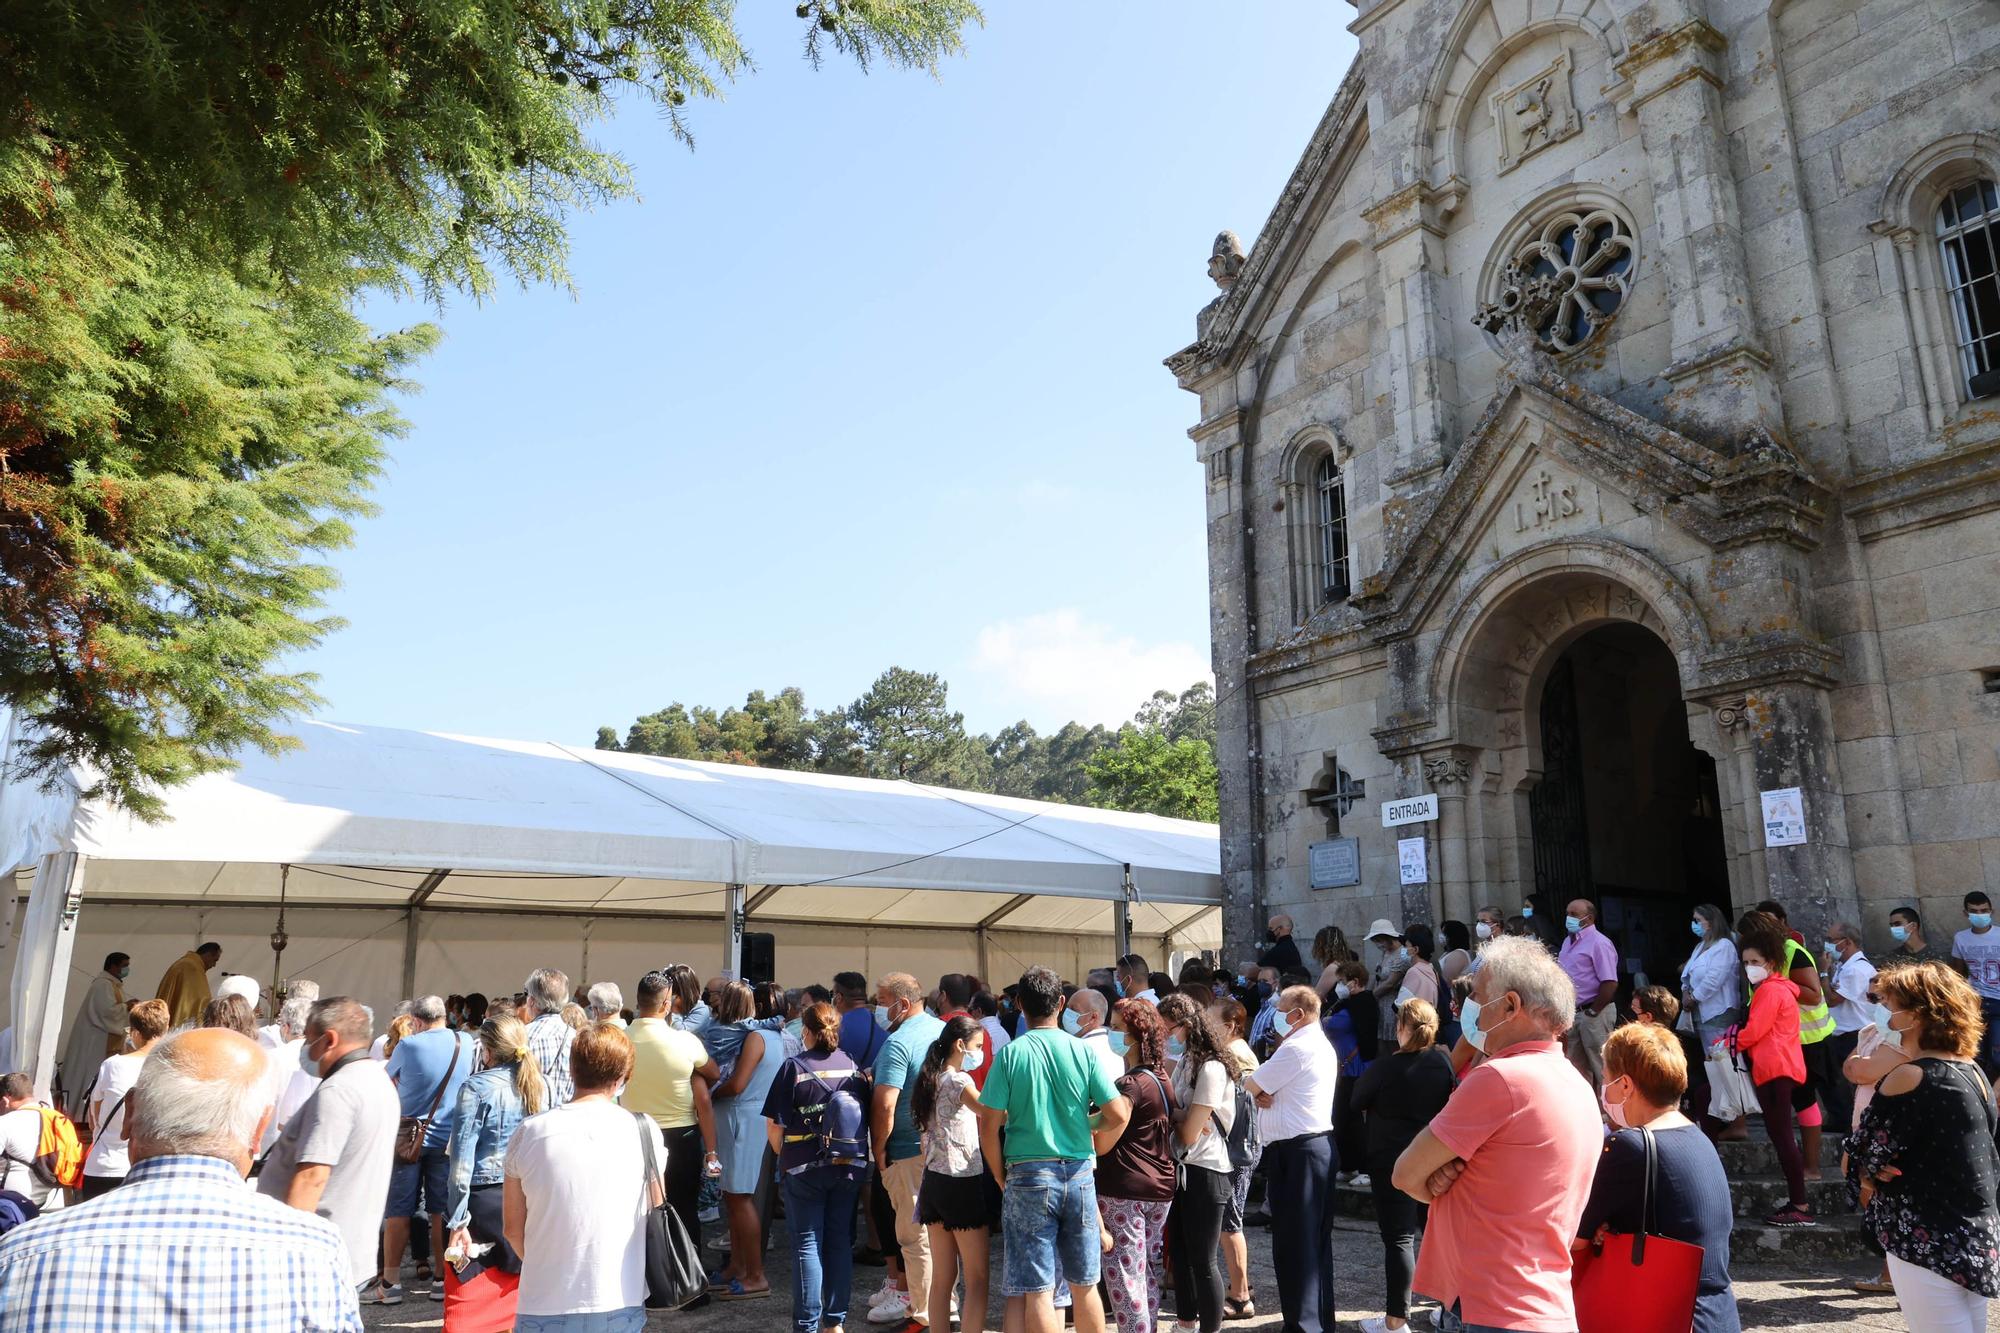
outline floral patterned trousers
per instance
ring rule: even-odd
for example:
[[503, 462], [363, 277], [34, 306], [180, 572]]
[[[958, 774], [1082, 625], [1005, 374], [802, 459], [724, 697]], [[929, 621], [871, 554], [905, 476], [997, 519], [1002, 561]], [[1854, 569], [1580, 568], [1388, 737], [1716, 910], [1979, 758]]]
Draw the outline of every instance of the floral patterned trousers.
[[1110, 1198], [1100, 1195], [1097, 1200], [1103, 1223], [1112, 1236], [1113, 1247], [1103, 1260], [1103, 1279], [1109, 1295], [1112, 1319], [1120, 1331], [1137, 1330], [1152, 1333], [1161, 1313], [1164, 1237], [1171, 1200], [1150, 1201]]

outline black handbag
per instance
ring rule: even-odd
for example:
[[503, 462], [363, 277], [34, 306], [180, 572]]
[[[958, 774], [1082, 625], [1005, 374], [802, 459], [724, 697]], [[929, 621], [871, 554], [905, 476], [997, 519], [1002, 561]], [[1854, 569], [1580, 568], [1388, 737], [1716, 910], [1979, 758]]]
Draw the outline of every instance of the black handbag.
[[633, 1114], [645, 1161], [648, 1198], [654, 1185], [661, 1188], [661, 1204], [646, 1209], [645, 1273], [647, 1290], [645, 1306], [654, 1309], [681, 1309], [707, 1294], [707, 1282], [697, 1244], [674, 1209], [666, 1202], [663, 1180], [656, 1161], [647, 1115]]

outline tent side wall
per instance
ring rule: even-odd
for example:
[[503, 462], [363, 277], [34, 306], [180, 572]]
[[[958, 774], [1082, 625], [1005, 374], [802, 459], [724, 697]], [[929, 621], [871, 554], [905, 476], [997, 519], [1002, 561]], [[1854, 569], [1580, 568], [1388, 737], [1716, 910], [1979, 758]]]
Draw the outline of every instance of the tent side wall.
[[[532, 968], [555, 965], [576, 979], [616, 981], [630, 1005], [640, 975], [665, 963], [683, 960], [707, 976], [722, 970], [721, 922], [704, 920], [428, 910], [419, 914], [415, 976], [424, 992], [499, 994], [517, 989]], [[225, 950], [211, 985], [225, 972], [244, 972], [269, 987], [274, 959], [268, 939], [276, 916], [271, 907], [140, 906], [87, 898], [78, 921], [60, 1027], [66, 1036], [85, 990], [107, 953], [120, 950], [133, 957], [127, 999], [150, 998], [167, 966], [196, 944], [213, 939]], [[294, 906], [288, 910], [284, 975], [319, 981], [323, 994], [351, 994], [376, 1010], [378, 1031], [403, 993], [408, 914], [393, 908]], [[827, 984], [837, 970], [859, 970], [872, 979], [888, 971], [909, 971], [928, 984], [947, 971], [979, 971], [978, 938], [972, 930], [759, 921], [753, 917], [749, 928], [774, 934], [777, 980], [784, 985]], [[1110, 932], [989, 930], [986, 969], [1002, 985], [1033, 964], [1047, 965], [1074, 981], [1114, 954]], [[1216, 945], [1212, 916], [1174, 944], [1177, 950]], [[1161, 952], [1161, 938], [1139, 933], [1132, 943], [1149, 956]], [[0, 1011], [0, 1028], [11, 1022], [11, 1013]]]

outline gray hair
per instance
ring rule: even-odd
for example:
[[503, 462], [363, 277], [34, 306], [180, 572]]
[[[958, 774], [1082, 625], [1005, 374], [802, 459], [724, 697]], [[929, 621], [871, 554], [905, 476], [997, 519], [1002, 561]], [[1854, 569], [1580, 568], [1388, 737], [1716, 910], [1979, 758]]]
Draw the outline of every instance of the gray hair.
[[1844, 919], [1835, 919], [1829, 927], [1829, 938], [1842, 938], [1852, 940], [1859, 947], [1864, 937], [1860, 929], [1854, 922]]
[[569, 1001], [570, 994], [569, 981], [565, 973], [555, 968], [539, 968], [528, 975], [523, 987], [531, 1007], [538, 1014], [559, 1013]]
[[307, 978], [291, 982], [287, 991], [288, 998], [302, 999], [309, 1002], [318, 1000], [322, 994], [320, 984]]
[[185, 1038], [195, 1032], [209, 1033], [206, 1040], [216, 1040], [210, 1029], [182, 1029], [160, 1040], [141, 1066], [132, 1094], [133, 1139], [144, 1138], [170, 1153], [232, 1158], [255, 1151], [259, 1122], [271, 1104], [266, 1094], [263, 1061], [243, 1061], [245, 1076], [224, 1080], [202, 1075], [199, 1060], [184, 1053]]
[[412, 1016], [426, 1023], [435, 1023], [444, 1020], [448, 1014], [444, 999], [437, 995], [425, 995], [415, 1000], [410, 1011]]
[[1070, 1007], [1092, 1015], [1102, 1020], [1106, 1017], [1108, 1006], [1104, 996], [1096, 989], [1082, 988], [1072, 993]]
[[311, 1011], [316, 1001], [316, 997], [310, 998], [294, 994], [284, 1002], [279, 1011], [278, 1022], [289, 1036], [298, 1037], [304, 1034]]
[[1560, 1035], [1575, 1024], [1576, 987], [1557, 961], [1536, 938], [1505, 936], [1488, 941], [1479, 951], [1480, 975], [1488, 978], [1494, 997], [1511, 991], [1517, 995], [1525, 1011], [1554, 1035]]
[[599, 1016], [617, 1015], [623, 1008], [622, 997], [619, 987], [613, 982], [601, 982], [590, 985], [586, 994], [589, 1009]]
[[415, 1000], [406, 999], [398, 1002], [393, 1011], [392, 1018], [411, 1015], [415, 1007]]

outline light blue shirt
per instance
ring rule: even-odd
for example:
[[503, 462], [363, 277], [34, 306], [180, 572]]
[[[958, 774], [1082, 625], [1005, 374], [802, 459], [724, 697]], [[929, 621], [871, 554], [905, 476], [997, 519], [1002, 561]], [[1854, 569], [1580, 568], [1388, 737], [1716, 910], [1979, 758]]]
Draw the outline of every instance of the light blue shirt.
[[[398, 1042], [386, 1065], [386, 1073], [396, 1082], [403, 1117], [422, 1117], [428, 1114], [435, 1097], [437, 1110], [429, 1123], [423, 1145], [426, 1150], [444, 1148], [449, 1141], [459, 1091], [473, 1072], [477, 1045], [472, 1035], [441, 1028], [414, 1033]], [[443, 1097], [437, 1099], [440, 1083], [444, 1083]]]
[[921, 1150], [921, 1136], [912, 1114], [913, 1088], [929, 1048], [944, 1029], [944, 1022], [925, 1011], [919, 1011], [903, 1021], [889, 1036], [876, 1060], [874, 1074], [877, 1087], [897, 1087], [900, 1092], [895, 1108], [892, 1130], [887, 1140], [887, 1154], [891, 1162], [917, 1156]]

